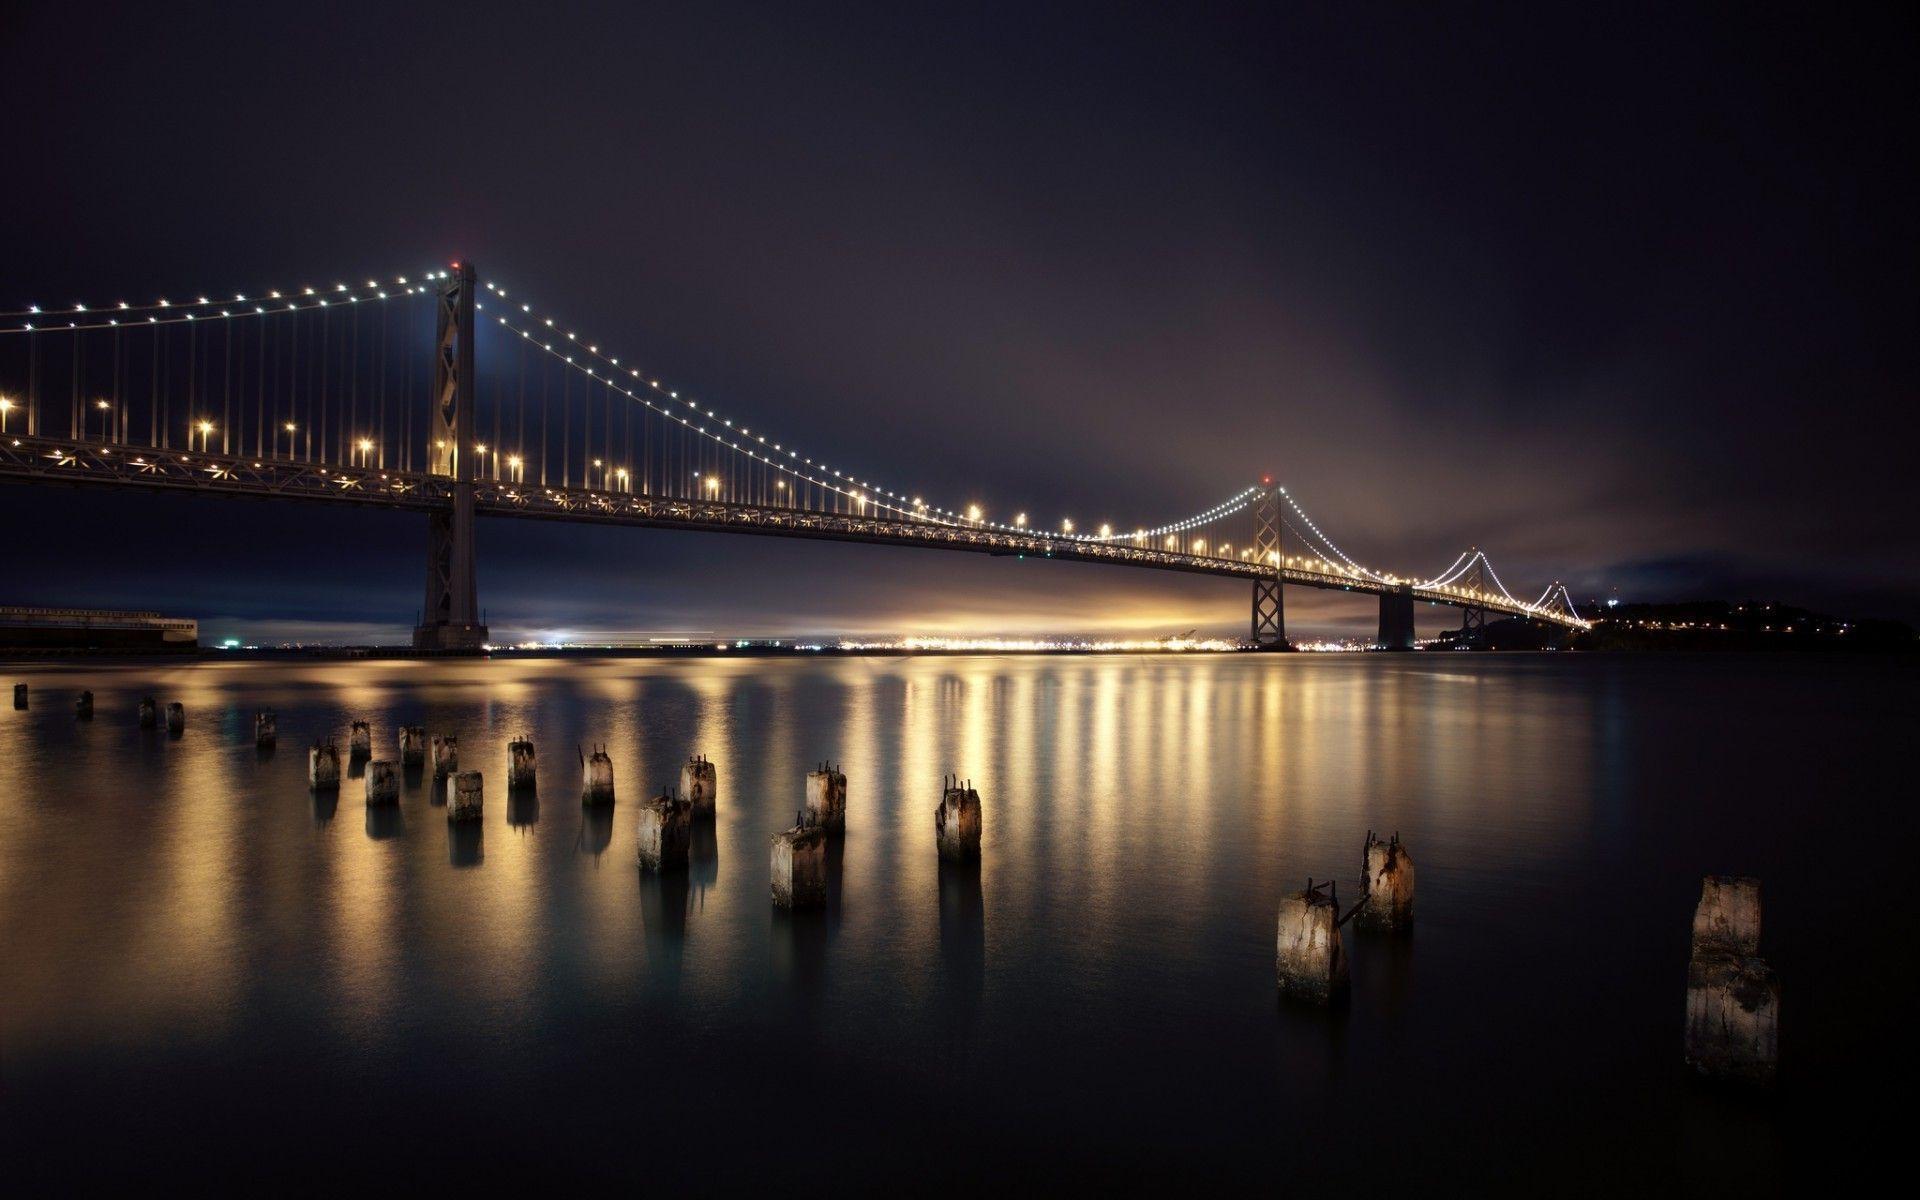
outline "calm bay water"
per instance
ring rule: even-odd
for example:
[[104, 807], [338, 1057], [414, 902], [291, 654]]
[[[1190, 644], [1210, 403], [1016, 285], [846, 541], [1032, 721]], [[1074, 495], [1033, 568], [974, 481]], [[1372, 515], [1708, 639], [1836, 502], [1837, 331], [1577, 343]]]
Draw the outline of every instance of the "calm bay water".
[[[1365, 1180], [1538, 1185], [1583, 1192], [1684, 1177], [1752, 1194], [1834, 1148], [1796, 1145], [1803, 1115], [1852, 1083], [1900, 1002], [1872, 983], [1881, 946], [1871, 842], [1912, 788], [1897, 757], [1920, 694], [1911, 665], [1861, 657], [1239, 656], [15, 664], [0, 677], [33, 685], [31, 710], [0, 712], [0, 1080], [9, 1172], [36, 1181], [268, 1183], [303, 1192], [344, 1181], [649, 1180], [718, 1188], [774, 1177], [795, 1193], [882, 1184]], [[1764, 1103], [1691, 1084], [1679, 1060], [1690, 911], [1706, 872], [1756, 873], [1766, 881], [1764, 951], [1783, 979], [1782, 1083]], [[1353, 999], [1333, 1014], [1279, 1004], [1272, 962], [1280, 894], [1331, 874], [1353, 898], [1366, 829], [1401, 832], [1419, 869], [1418, 925], [1405, 942], [1349, 933]], [[413, 778], [395, 815], [367, 810], [356, 771], [334, 801], [306, 791], [305, 745], [368, 718], [378, 757], [394, 757], [401, 722], [459, 735], [462, 765], [487, 774], [484, 822], [459, 836]], [[769, 907], [768, 834], [792, 822], [807, 768], [836, 759], [849, 775], [849, 827], [826, 913], [787, 918]], [[646, 878], [635, 867], [635, 809], [696, 750], [720, 764], [720, 812], [684, 878]], [[942, 870], [931, 815], [945, 771], [971, 776], [985, 801], [984, 865]], [[619, 801], [609, 819], [582, 812], [576, 745], [611, 753]], [[525, 732], [541, 752], [538, 802], [508, 800], [504, 744]], [[143, 694], [186, 703], [184, 738], [135, 726]], [[256, 754], [250, 714], [278, 710], [279, 750]], [[72, 696], [93, 689], [99, 715], [76, 723]]]

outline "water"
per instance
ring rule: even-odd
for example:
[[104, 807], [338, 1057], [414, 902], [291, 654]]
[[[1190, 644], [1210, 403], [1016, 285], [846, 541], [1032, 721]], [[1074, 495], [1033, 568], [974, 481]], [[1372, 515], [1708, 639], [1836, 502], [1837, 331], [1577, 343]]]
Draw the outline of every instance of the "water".
[[[1793, 1130], [1862, 1073], [1905, 1005], [1879, 978], [1885, 930], [1865, 920], [1899, 885], [1871, 857], [1912, 787], [1896, 757], [1920, 692], [1909, 664], [1861, 658], [1420, 655], [14, 665], [0, 679], [33, 684], [31, 710], [0, 713], [0, 1003], [5, 1153], [13, 1177], [61, 1183], [177, 1179], [315, 1189], [357, 1178], [585, 1182], [635, 1179], [720, 1188], [772, 1177], [796, 1193], [873, 1185], [1370, 1181], [1601, 1189], [1679, 1178], [1763, 1193], [1834, 1147], [1797, 1144]], [[1782, 1086], [1760, 1103], [1691, 1083], [1679, 1059], [1689, 922], [1701, 875], [1718, 870], [1765, 878], [1765, 952], [1783, 979]], [[1354, 884], [1365, 830], [1400, 831], [1418, 865], [1418, 925], [1410, 941], [1350, 935], [1353, 999], [1334, 1014], [1277, 1003], [1273, 959], [1277, 899], [1311, 875]], [[308, 796], [304, 747], [364, 717], [384, 758], [402, 722], [459, 734], [463, 765], [488, 774], [483, 825], [460, 837], [414, 779], [392, 817], [367, 811], [356, 771], [335, 800]], [[827, 912], [789, 920], [769, 908], [768, 834], [793, 820], [805, 769], [835, 758], [850, 778], [849, 828]], [[720, 812], [685, 879], [643, 878], [634, 864], [635, 807], [698, 749], [720, 764]], [[931, 816], [946, 771], [970, 775], [985, 800], [984, 866], [973, 872], [940, 868]], [[620, 802], [607, 822], [582, 813], [577, 744], [611, 752]], [[541, 751], [538, 803], [508, 801], [504, 744], [524, 731]], [[186, 703], [185, 737], [136, 728], [135, 706], [144, 693]], [[279, 710], [279, 750], [255, 754], [251, 711]], [[93, 689], [98, 717], [75, 722], [72, 695]]]

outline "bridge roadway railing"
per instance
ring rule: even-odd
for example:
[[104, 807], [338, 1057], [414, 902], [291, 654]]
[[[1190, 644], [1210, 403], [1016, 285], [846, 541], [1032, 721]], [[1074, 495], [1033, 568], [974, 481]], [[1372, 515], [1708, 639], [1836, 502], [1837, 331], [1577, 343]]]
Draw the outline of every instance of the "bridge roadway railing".
[[[481, 515], [836, 540], [1123, 565], [1254, 580], [1272, 569], [1255, 561], [1173, 551], [1120, 541], [1085, 540], [916, 517], [873, 515], [478, 480], [474, 482], [476, 512]], [[454, 480], [441, 475], [302, 462], [283, 458], [228, 455], [36, 438], [0, 437], [0, 480], [72, 486], [101, 485], [267, 499], [302, 499], [427, 512], [451, 504]], [[1289, 563], [1280, 573], [1287, 584], [1374, 595], [1403, 585]], [[1562, 615], [1487, 596], [1415, 586], [1415, 599], [1578, 625]]]

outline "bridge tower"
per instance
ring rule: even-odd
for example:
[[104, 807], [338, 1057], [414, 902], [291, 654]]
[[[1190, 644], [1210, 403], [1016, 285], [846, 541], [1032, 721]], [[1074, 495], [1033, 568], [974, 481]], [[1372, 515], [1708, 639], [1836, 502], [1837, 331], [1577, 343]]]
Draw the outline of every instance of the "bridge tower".
[[1271, 575], [1264, 573], [1253, 581], [1251, 632], [1253, 644], [1259, 650], [1288, 650], [1292, 648], [1285, 635], [1283, 589], [1284, 551], [1282, 539], [1281, 489], [1273, 486], [1271, 477], [1262, 479], [1262, 488], [1253, 506], [1254, 522], [1253, 552], [1256, 563], [1271, 566]]
[[452, 506], [430, 514], [425, 599], [421, 624], [414, 629], [413, 644], [416, 649], [472, 652], [484, 646], [488, 631], [479, 619], [475, 560], [473, 419], [477, 397], [474, 361], [476, 278], [472, 263], [462, 262], [452, 267], [438, 295], [433, 387], [428, 427], [432, 438], [430, 473], [451, 478]]
[[[1459, 641], [1472, 648], [1481, 649], [1486, 648], [1486, 635], [1487, 609], [1482, 605], [1469, 602], [1461, 605], [1462, 623]], [[1488, 584], [1482, 565], [1483, 559], [1476, 547], [1474, 551], [1475, 557], [1466, 571], [1455, 581], [1459, 586], [1474, 592], [1483, 592]]]

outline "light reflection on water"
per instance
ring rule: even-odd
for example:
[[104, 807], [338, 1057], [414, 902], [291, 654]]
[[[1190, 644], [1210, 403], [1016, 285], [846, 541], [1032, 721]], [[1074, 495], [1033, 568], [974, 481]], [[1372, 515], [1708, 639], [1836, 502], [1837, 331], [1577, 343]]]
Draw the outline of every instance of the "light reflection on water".
[[[1701, 873], [1729, 869], [1768, 875], [1769, 939], [1795, 1012], [1794, 972], [1819, 965], [1818, 891], [1794, 880], [1846, 857], [1836, 822], [1804, 811], [1805, 796], [1879, 786], [1871, 723], [1913, 696], [1910, 671], [1855, 660], [1153, 656], [97, 664], [12, 669], [34, 686], [34, 708], [0, 721], [0, 911], [8, 978], [0, 1013], [10, 1120], [52, 1148], [96, 1105], [99, 1074], [136, 1080], [145, 1116], [118, 1115], [126, 1154], [96, 1168], [109, 1174], [209, 1148], [211, 1134], [169, 1113], [221, 1106], [231, 1171], [352, 1177], [394, 1151], [365, 1133], [320, 1151], [275, 1129], [330, 1102], [470, 1104], [475, 1174], [534, 1167], [570, 1177], [623, 1177], [631, 1163], [567, 1157], [566, 1132], [614, 1127], [653, 1104], [709, 1115], [681, 1130], [690, 1181], [740, 1180], [777, 1161], [797, 1114], [822, 1105], [845, 1137], [818, 1151], [850, 1180], [882, 1180], [945, 1144], [938, 1112], [958, 1104], [985, 1141], [959, 1176], [1230, 1174], [1265, 1163], [1271, 1178], [1327, 1176], [1339, 1160], [1273, 1154], [1321, 1138], [1354, 1151], [1385, 1129], [1423, 1171], [1485, 1163], [1550, 1178], [1563, 1160], [1628, 1136], [1670, 1170], [1771, 1171], [1777, 1150], [1774, 1118], [1687, 1087], [1675, 1068], [1687, 920]], [[1280, 895], [1311, 875], [1353, 886], [1366, 829], [1401, 832], [1420, 867], [1419, 928], [1411, 942], [1354, 941], [1353, 1005], [1334, 1015], [1281, 1009], [1273, 1000], [1273, 915]], [[305, 743], [372, 720], [375, 757], [395, 758], [398, 724], [459, 736], [462, 766], [487, 776], [484, 821], [451, 828], [419, 773], [405, 773], [397, 811], [368, 810], [357, 768], [334, 799], [305, 789]], [[831, 861], [828, 910], [788, 917], [769, 908], [767, 840], [799, 807], [805, 770], [836, 760], [849, 776], [849, 833]], [[689, 874], [656, 880], [634, 866], [634, 812], [694, 751], [719, 763], [719, 818], [697, 835]], [[982, 866], [944, 869], [933, 852], [931, 812], [946, 771], [972, 778], [986, 803]], [[580, 747], [612, 755], [618, 801], [612, 812], [581, 809]], [[540, 751], [538, 795], [507, 795], [504, 747], [525, 733]], [[186, 736], [137, 729], [133, 710], [142, 694], [186, 703]], [[278, 710], [279, 748], [255, 753], [250, 715]], [[1787, 712], [1828, 714], [1817, 750]], [[71, 696], [93, 689], [98, 716], [76, 723]]]

